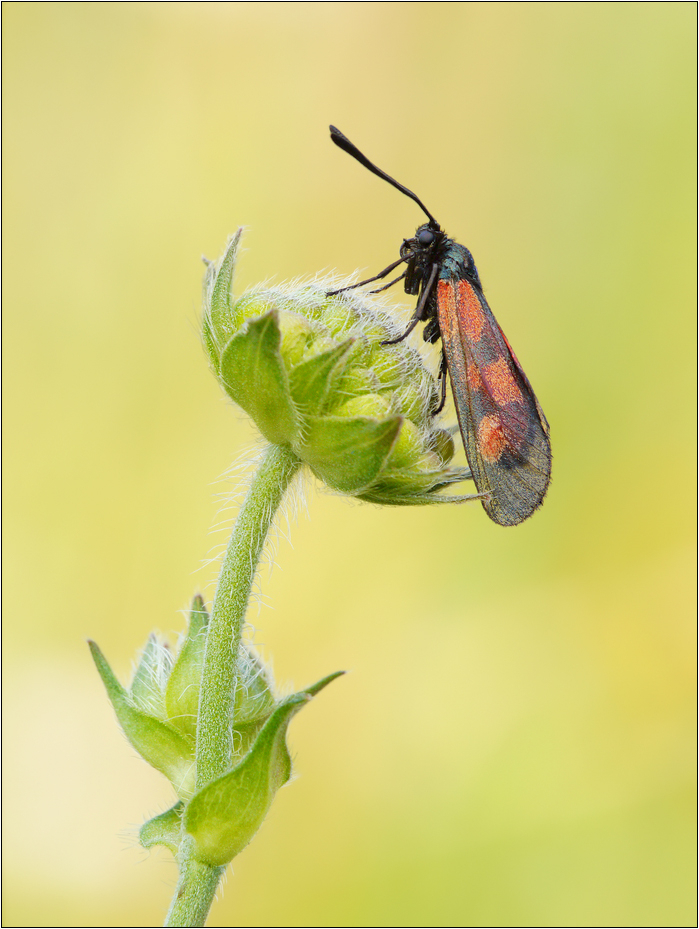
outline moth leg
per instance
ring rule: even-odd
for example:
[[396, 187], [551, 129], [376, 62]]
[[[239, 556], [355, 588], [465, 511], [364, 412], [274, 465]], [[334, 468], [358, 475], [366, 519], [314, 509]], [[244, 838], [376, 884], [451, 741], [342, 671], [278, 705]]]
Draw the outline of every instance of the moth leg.
[[440, 413], [445, 406], [446, 398], [447, 376], [447, 363], [446, 354], [443, 348], [438, 377], [438, 380], [441, 381], [441, 397], [439, 405], [432, 411], [432, 415], [436, 415]]
[[[332, 296], [349, 290], [358, 288], [367, 284], [384, 278], [385, 277], [400, 264], [407, 261], [408, 257], [402, 257], [388, 266], [375, 276], [360, 282], [332, 291], [326, 292], [326, 296]], [[392, 284], [396, 282], [402, 278], [397, 278]]]
[[432, 267], [428, 281], [424, 286], [420, 295], [418, 303], [410, 322], [403, 334], [396, 338], [384, 341], [380, 345], [389, 345], [396, 344], [402, 341], [410, 334], [417, 324], [425, 319], [424, 313], [427, 301], [433, 289], [439, 270], [439, 265], [435, 263]]
[[377, 294], [388, 289], [398, 282], [406, 277], [406, 270], [403, 273], [388, 283], [377, 289], [368, 292], [372, 294]]

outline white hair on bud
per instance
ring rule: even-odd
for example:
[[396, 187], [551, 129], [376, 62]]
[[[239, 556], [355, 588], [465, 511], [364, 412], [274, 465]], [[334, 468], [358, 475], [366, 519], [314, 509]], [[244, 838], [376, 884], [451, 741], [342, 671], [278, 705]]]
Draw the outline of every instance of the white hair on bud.
[[145, 644], [137, 654], [136, 659], [132, 661], [131, 685], [137, 673], [144, 655], [149, 650], [154, 658], [144, 667], [148, 674], [140, 678], [140, 690], [137, 702], [140, 708], [162, 719], [166, 718], [164, 695], [167, 681], [175, 661], [175, 654], [161, 633], [151, 632]]

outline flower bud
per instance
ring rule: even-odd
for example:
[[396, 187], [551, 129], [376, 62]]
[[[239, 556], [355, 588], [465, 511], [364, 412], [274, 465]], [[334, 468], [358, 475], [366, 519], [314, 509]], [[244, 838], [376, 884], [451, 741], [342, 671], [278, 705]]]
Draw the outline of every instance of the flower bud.
[[405, 342], [383, 344], [400, 336], [400, 328], [376, 298], [353, 290], [329, 297], [342, 283], [331, 279], [254, 288], [237, 298], [232, 293], [233, 272], [241, 234], [239, 230], [218, 262], [206, 264], [202, 337], [214, 372], [225, 392], [253, 419], [267, 442], [288, 446], [329, 487], [371, 502], [399, 505], [433, 503], [470, 499], [474, 496], [444, 497], [436, 492], [448, 485], [470, 477], [470, 471], [449, 467], [454, 447], [434, 425], [432, 412], [439, 402], [435, 381], [417, 352]]
[[140, 658], [128, 691], [119, 683], [97, 645], [89, 642], [94, 660], [123, 731], [138, 754], [170, 780], [180, 799], [172, 808], [144, 823], [139, 834], [142, 846], [165, 845], [176, 856], [182, 839], [188, 832], [200, 861], [225, 863], [249, 842], [266, 814], [276, 792], [290, 777], [291, 762], [286, 743], [286, 730], [291, 719], [300, 708], [342, 672], [331, 675], [300, 692], [284, 698], [275, 698], [272, 677], [250, 644], [240, 644], [231, 719], [233, 749], [228, 772], [197, 792], [195, 767], [197, 716], [209, 616], [202, 597], [197, 594], [192, 601], [187, 632], [174, 655], [154, 634], [150, 636]]
[[[150, 636], [138, 662], [130, 688], [126, 690], [120, 685], [96, 643], [90, 643], [93, 657], [121, 726], [132, 745], [146, 761], [170, 779], [179, 796], [190, 797], [194, 790], [197, 717], [207, 629], [209, 618], [202, 596], [195, 595], [190, 609], [188, 628], [175, 654], [154, 635]], [[232, 763], [246, 752], [277, 705], [270, 676], [251, 645], [242, 642], [239, 652], [231, 725], [233, 732], [234, 756]]]

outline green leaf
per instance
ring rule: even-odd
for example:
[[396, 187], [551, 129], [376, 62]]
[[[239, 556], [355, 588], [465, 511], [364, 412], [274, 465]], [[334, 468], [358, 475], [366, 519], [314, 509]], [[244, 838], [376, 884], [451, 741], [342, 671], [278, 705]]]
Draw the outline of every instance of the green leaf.
[[319, 415], [323, 413], [329, 393], [343, 372], [355, 339], [349, 339], [338, 346], [301, 362], [292, 369], [290, 377], [290, 388], [294, 402], [303, 411], [304, 415]]
[[152, 818], [142, 825], [139, 831], [139, 841], [144, 848], [149, 849], [157, 845], [166, 846], [175, 857], [178, 852], [182, 834], [182, 817], [185, 805], [183, 801], [179, 801], [175, 805], [165, 812]]
[[296, 450], [300, 457], [308, 463], [316, 475], [330, 486], [344, 493], [357, 493], [374, 481], [388, 458], [401, 426], [402, 420], [401, 416], [393, 416], [380, 420], [370, 417], [350, 417], [328, 416], [326, 417], [307, 417], [307, 428], [302, 442]]
[[131, 744], [146, 761], [169, 779], [180, 796], [190, 794], [193, 789], [195, 772], [194, 765], [193, 743], [170, 725], [136, 707], [125, 690], [119, 683], [97, 645], [93, 642], [88, 642], [91, 653], [117, 717], [118, 721]]
[[187, 635], [182, 644], [169, 677], [165, 693], [165, 703], [168, 720], [181, 731], [195, 739], [201, 678], [206, 642], [206, 629], [209, 619], [203, 599], [199, 594], [193, 598], [190, 610]]
[[220, 378], [229, 396], [254, 420], [264, 437], [273, 444], [287, 444], [297, 436], [299, 424], [289, 389], [287, 374], [280, 355], [280, 333], [276, 310], [272, 310], [260, 317], [248, 320], [226, 345], [221, 357]]
[[187, 806], [184, 817], [184, 829], [194, 840], [194, 857], [204, 863], [215, 866], [225, 865], [248, 844], [263, 822], [277, 790], [288, 780], [291, 770], [291, 761], [285, 739], [287, 727], [293, 715], [338, 674], [332, 674], [315, 685], [284, 700], [268, 719], [247, 755], [234, 769], [213, 781], [195, 794]]

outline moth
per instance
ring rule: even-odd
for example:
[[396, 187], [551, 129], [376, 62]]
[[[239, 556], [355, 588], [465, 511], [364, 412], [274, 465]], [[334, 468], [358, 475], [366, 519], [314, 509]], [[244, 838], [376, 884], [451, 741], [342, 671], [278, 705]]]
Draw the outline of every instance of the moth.
[[330, 125], [331, 141], [369, 170], [415, 201], [429, 220], [418, 227], [413, 237], [403, 240], [398, 259], [371, 278], [330, 293], [335, 294], [381, 280], [403, 264], [402, 273], [373, 292], [380, 292], [403, 280], [406, 293], [418, 296], [417, 304], [404, 334], [382, 344], [395, 344], [405, 339], [419, 323], [424, 323], [423, 338], [429, 343], [443, 342], [439, 375], [442, 399], [434, 414], [441, 411], [446, 401], [446, 378], [448, 373], [460, 429], [468, 462], [483, 506], [492, 521], [506, 527], [525, 521], [542, 503], [550, 481], [551, 461], [550, 429], [546, 417], [528, 379], [488, 305], [472, 255], [465, 247], [448, 237], [418, 197], [367, 159], [342, 132]]

